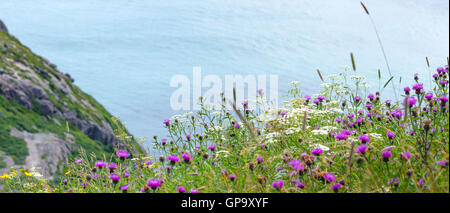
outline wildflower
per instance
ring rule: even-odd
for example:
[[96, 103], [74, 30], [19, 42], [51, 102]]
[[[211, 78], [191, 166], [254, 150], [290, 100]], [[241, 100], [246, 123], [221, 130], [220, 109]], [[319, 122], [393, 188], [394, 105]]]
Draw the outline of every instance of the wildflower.
[[364, 106], [370, 111], [373, 106], [372, 104], [368, 103]]
[[392, 140], [394, 137], [395, 139], [395, 133], [389, 131], [388, 133], [387, 131], [387, 137]]
[[430, 92], [426, 94], [425, 97], [428, 101], [431, 101], [433, 97], [433, 93]]
[[311, 150], [311, 154], [318, 156], [320, 156], [323, 152], [323, 150], [319, 148], [316, 148]]
[[71, 171], [70, 170], [66, 172], [65, 175], [70, 175]]
[[324, 96], [319, 96], [316, 98], [320, 101], [318, 102], [322, 102], [326, 99], [325, 98]]
[[127, 184], [125, 185], [119, 187], [119, 188], [123, 193], [127, 193], [128, 189], [129, 189], [129, 185]]
[[347, 135], [345, 133], [341, 132], [342, 133], [338, 133], [335, 137], [336, 139], [341, 140], [346, 140], [347, 139]]
[[405, 87], [404, 90], [405, 94], [408, 95], [410, 94], [410, 88], [409, 87]]
[[186, 193], [186, 189], [182, 186], [178, 186], [180, 187], [177, 187], [178, 192], [181, 193]]
[[117, 155], [120, 159], [121, 160], [123, 161], [124, 160], [130, 156], [130, 154], [126, 151], [118, 151]]
[[222, 175], [226, 176], [228, 174], [226, 170], [222, 170], [221, 173]]
[[173, 165], [177, 162], [179, 162], [179, 158], [177, 156], [173, 155], [169, 156], [167, 158], [171, 163]]
[[208, 148], [209, 150], [214, 151], [216, 148], [216, 146], [214, 145], [210, 145]]
[[401, 158], [405, 160], [407, 160], [411, 158], [411, 153], [410, 153], [406, 151], [405, 151], [401, 153]]
[[259, 89], [256, 91], [260, 94], [262, 94], [263, 90], [264, 89]]
[[323, 177], [326, 182], [330, 183], [335, 181], [336, 180], [336, 176], [331, 173], [326, 173]]
[[362, 99], [358, 96], [357, 96], [354, 98], [356, 102], [362, 101], [360, 100]]
[[153, 190], [155, 190], [161, 186], [162, 182], [160, 179], [152, 179], [147, 182], [147, 186], [149, 187]]
[[131, 175], [129, 173], [125, 173], [124, 176], [125, 178], [129, 178]]
[[447, 167], [449, 165], [449, 161], [443, 160], [444, 161], [439, 161], [438, 164], [439, 165], [443, 167]]
[[235, 130], [236, 129], [239, 129], [240, 126], [238, 122], [237, 121], [234, 125]]
[[299, 181], [298, 183], [297, 181], [296, 187], [302, 189], [304, 188], [305, 184]]
[[236, 177], [236, 175], [232, 174], [230, 176], [229, 174], [229, 179], [232, 181], [234, 181]]
[[162, 145], [166, 145], [167, 143], [167, 139], [162, 139], [161, 142]]
[[334, 193], [338, 193], [340, 188], [342, 187], [341, 184], [337, 183], [333, 185], [330, 187], [330, 190], [336, 192]]
[[399, 185], [401, 181], [399, 178], [393, 178], [388, 181], [388, 185], [394, 185], [394, 186], [396, 189]]
[[114, 173], [112, 174], [111, 174], [109, 178], [111, 179], [114, 184], [117, 184], [120, 179], [120, 175]]
[[373, 94], [372, 94], [369, 94], [368, 97], [372, 102], [375, 97]]
[[82, 159], [77, 159], [76, 158], [75, 163], [78, 164], [82, 163]]
[[163, 123], [164, 124], [167, 126], [171, 125], [170, 124], [170, 120], [164, 120]]
[[192, 135], [188, 134], [187, 133], [186, 138], [189, 142], [191, 140], [191, 136]]
[[424, 185], [425, 181], [424, 179], [420, 179], [418, 182], [418, 184], [420, 187]]
[[0, 176], [0, 178], [5, 179], [9, 179], [11, 176], [8, 174], [2, 174], [4, 175]]
[[89, 185], [88, 184], [87, 182], [83, 183], [80, 185], [84, 188], [85, 188]]
[[367, 135], [363, 135], [365, 134], [359, 136], [359, 140], [364, 144], [370, 142], [370, 137]]
[[440, 97], [439, 100], [441, 101], [441, 105], [444, 106], [446, 102], [447, 103], [449, 101], [448, 97], [444, 95]]
[[390, 151], [386, 151], [382, 152], [382, 157], [384, 162], [388, 162], [390, 159], [392, 155]]
[[363, 144], [364, 145], [359, 146], [357, 149], [356, 153], [358, 153], [364, 155], [365, 154], [367, 150], [367, 146]]
[[117, 165], [115, 163], [112, 163], [108, 164], [108, 167], [111, 173], [115, 171], [114, 170], [118, 169], [117, 168]]
[[200, 192], [196, 189], [192, 189], [190, 193], [198, 193]]
[[182, 157], [185, 163], [190, 163], [191, 159], [192, 159], [192, 155], [187, 153], [183, 153], [185, 154], [182, 154]]
[[29, 177], [32, 177], [34, 175], [32, 173], [24, 172], [25, 175]]
[[256, 159], [258, 163], [259, 164], [263, 162], [264, 160], [264, 158], [262, 157], [257, 157]]
[[416, 94], [420, 94], [421, 92], [422, 89], [423, 91], [423, 84], [415, 84], [413, 87], [413, 88], [416, 92]]
[[102, 161], [98, 161], [95, 163], [95, 167], [99, 167], [97, 168], [101, 169], [103, 168], [106, 167], [106, 162]]
[[281, 180], [277, 180], [272, 183], [272, 187], [278, 190], [279, 190], [284, 186], [284, 182]]

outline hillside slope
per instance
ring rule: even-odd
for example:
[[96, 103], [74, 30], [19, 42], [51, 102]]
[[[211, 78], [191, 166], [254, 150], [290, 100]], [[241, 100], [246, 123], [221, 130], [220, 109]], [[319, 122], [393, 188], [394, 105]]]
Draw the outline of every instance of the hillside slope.
[[[123, 146], [122, 142], [115, 137], [113, 129], [120, 128], [112, 119], [112, 115], [100, 104], [93, 98], [79, 89], [70, 75], [59, 72], [56, 66], [45, 59], [35, 54], [28, 48], [20, 43], [16, 38], [9, 34], [5, 25], [0, 20], [0, 174], [11, 167], [41, 168], [43, 175], [50, 179], [61, 170], [64, 163], [82, 147], [89, 153], [94, 153], [98, 156], [114, 152], [114, 147]], [[133, 144], [137, 150], [143, 151], [139, 145]]]

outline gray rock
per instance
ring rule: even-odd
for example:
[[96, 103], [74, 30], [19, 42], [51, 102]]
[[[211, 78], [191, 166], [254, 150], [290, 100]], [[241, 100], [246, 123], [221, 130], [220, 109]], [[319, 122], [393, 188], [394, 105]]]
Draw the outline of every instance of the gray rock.
[[49, 116], [53, 115], [57, 110], [53, 103], [51, 101], [47, 100], [40, 100], [39, 102], [39, 106], [41, 110], [44, 114], [44, 115]]
[[8, 33], [8, 30], [6, 26], [3, 22], [4, 21], [0, 20], [0, 31], [2, 31]]

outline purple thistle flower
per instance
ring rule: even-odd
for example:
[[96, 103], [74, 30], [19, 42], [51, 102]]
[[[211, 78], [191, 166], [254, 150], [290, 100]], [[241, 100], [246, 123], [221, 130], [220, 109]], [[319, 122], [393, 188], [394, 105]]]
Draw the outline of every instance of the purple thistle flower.
[[179, 162], [179, 158], [177, 156], [173, 155], [169, 156], [167, 158], [171, 163], [172, 165], [176, 163], [177, 162]]
[[370, 103], [368, 103], [364, 106], [369, 110], [372, 110], [370, 109], [374, 106]]
[[364, 155], [365, 154], [367, 150], [367, 146], [363, 144], [364, 145], [359, 146], [356, 151], [356, 153]]
[[346, 134], [342, 132], [340, 133], [338, 133], [335, 137], [336, 139], [341, 140], [346, 140], [347, 138], [347, 134]]
[[256, 159], [258, 163], [259, 164], [263, 162], [264, 160], [264, 158], [259, 156], [259, 157], [256, 158]]
[[190, 193], [198, 193], [200, 192], [196, 189], [192, 189]]
[[229, 174], [229, 179], [232, 181], [234, 181], [236, 177], [236, 175], [232, 174], [230, 176]]
[[411, 157], [411, 153], [410, 153], [406, 151], [401, 153], [401, 157], [405, 159], [410, 159]]
[[395, 139], [395, 133], [389, 131], [388, 133], [387, 131], [387, 137], [392, 140], [394, 137]]
[[418, 182], [419, 187], [420, 186], [423, 186], [425, 182], [425, 180], [424, 179], [420, 179]]
[[236, 129], [239, 129], [240, 127], [240, 126], [238, 122], [237, 121], [234, 125], [235, 130]]
[[160, 179], [152, 179], [147, 182], [147, 186], [149, 187], [153, 190], [155, 190], [161, 186], [162, 182]]
[[217, 148], [216, 147], [213, 143], [213, 145], [211, 145], [207, 148], [212, 151], [213, 151]]
[[371, 101], [372, 100], [375, 98], [374, 94], [369, 94], [368, 97]]
[[318, 156], [320, 156], [323, 152], [323, 150], [319, 148], [316, 148], [311, 150], [311, 154]]
[[361, 99], [358, 95], [357, 97], [356, 95], [355, 100], [357, 102], [361, 101]]
[[109, 170], [112, 172], [117, 169], [117, 165], [114, 163], [109, 163], [108, 166]]
[[277, 180], [272, 183], [272, 187], [279, 190], [284, 186], [284, 182], [281, 180]]
[[163, 123], [164, 124], [167, 126], [171, 125], [170, 124], [170, 120], [164, 120]]
[[114, 174], [111, 174], [109, 178], [111, 179], [114, 184], [117, 184], [120, 179], [120, 175], [116, 174], [112, 173]]
[[327, 173], [322, 177], [324, 178], [326, 182], [330, 183], [335, 181], [336, 179], [335, 175], [331, 173]]
[[101, 169], [105, 167], [106, 166], [106, 162], [102, 161], [97, 161], [95, 164], [95, 166]]
[[117, 156], [122, 160], [124, 160], [130, 156], [130, 154], [126, 151], [120, 150], [122, 151], [118, 151], [117, 154]]
[[191, 139], [191, 135], [190, 134], [186, 134], [186, 138], [189, 142]]
[[415, 86], [414, 84], [412, 88], [417, 91], [419, 91], [423, 89], [423, 84], [415, 84]]
[[317, 99], [321, 102], [325, 100], [325, 97], [323, 96], [318, 96]]
[[409, 95], [410, 89], [409, 87], [405, 87], [404, 90], [404, 91], [407, 95], [408, 93]]
[[382, 152], [382, 157], [384, 162], [388, 162], [390, 159], [392, 155], [390, 151], [386, 151]]
[[78, 164], [82, 163], [82, 159], [77, 159], [76, 158], [75, 163]]
[[336, 192], [334, 193], [338, 193], [340, 188], [342, 187], [341, 184], [337, 183], [333, 185], [330, 187], [330, 190]]
[[223, 169], [222, 171], [221, 169], [221, 174], [225, 176], [228, 174], [227, 170]]
[[298, 183], [297, 181], [296, 187], [302, 189], [304, 188], [305, 184], [299, 181]]
[[440, 97], [439, 100], [443, 103], [447, 103], [449, 100], [447, 96], [444, 95]]
[[128, 184], [124, 185], [123, 185], [118, 188], [124, 193], [126, 193], [128, 191], [129, 187], [129, 185]]
[[183, 160], [187, 163], [189, 163], [191, 161], [192, 157], [192, 155], [188, 153], [183, 153], [182, 156]]
[[425, 97], [428, 101], [431, 101], [433, 97], [433, 93], [430, 92], [426, 94]]
[[370, 141], [370, 137], [368, 135], [362, 134], [364, 135], [360, 135], [359, 138], [359, 139], [363, 144], [371, 142]]
[[445, 167], [449, 165], [449, 162], [445, 160], [441, 161], [438, 161], [437, 164], [443, 167]]
[[186, 193], [186, 189], [182, 186], [178, 186], [180, 187], [177, 187], [178, 192], [181, 193]]

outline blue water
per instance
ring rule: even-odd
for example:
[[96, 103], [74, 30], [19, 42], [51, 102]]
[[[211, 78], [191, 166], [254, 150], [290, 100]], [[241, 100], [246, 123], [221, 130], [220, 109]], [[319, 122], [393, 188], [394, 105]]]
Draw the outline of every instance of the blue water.
[[[136, 136], [165, 136], [161, 121], [177, 113], [169, 109], [169, 96], [176, 89], [169, 87], [170, 78], [176, 74], [192, 75], [192, 66], [201, 66], [204, 74], [279, 74], [279, 94], [287, 92], [289, 81], [300, 80], [305, 93], [316, 93], [320, 81], [315, 72], [319, 67], [325, 75], [342, 71], [341, 66], [350, 65], [349, 52], [355, 53], [359, 73], [374, 81], [373, 90], [378, 89], [377, 69], [381, 68], [385, 82], [388, 74], [370, 21], [361, 8], [358, 0], [336, 0], [322, 1], [300, 0], [169, 0], [111, 0], [107, 1], [81, 0], [0, 0], [0, 17], [7, 25], [11, 33], [36, 52], [56, 64], [62, 72], [70, 73], [82, 89], [92, 95], [112, 113], [127, 122], [128, 129]], [[377, 25], [394, 74], [410, 80], [413, 73], [426, 73], [425, 56], [429, 57], [433, 67], [445, 64], [449, 51], [449, 0], [365, 0]]]

